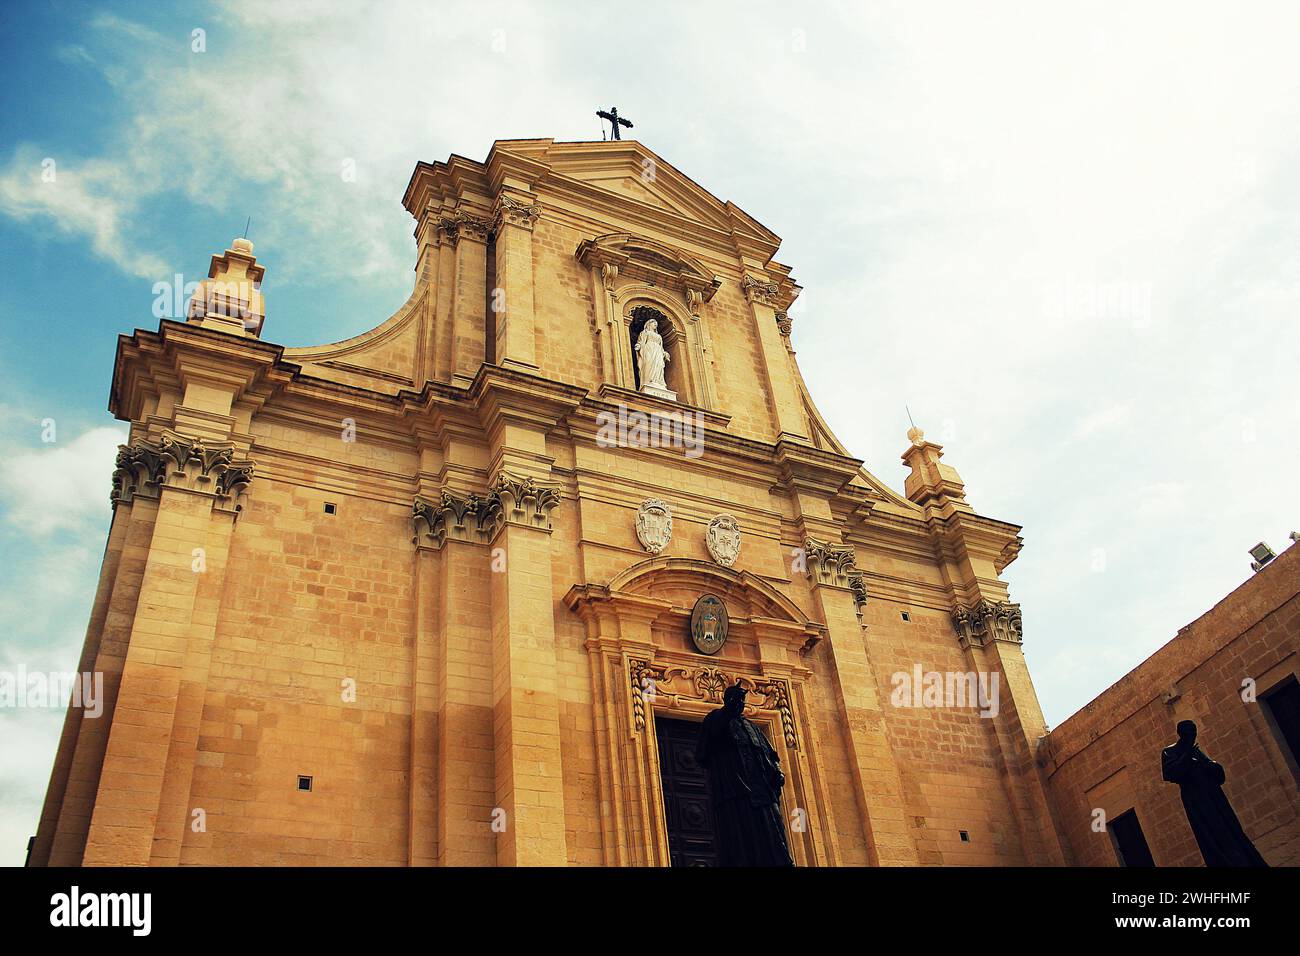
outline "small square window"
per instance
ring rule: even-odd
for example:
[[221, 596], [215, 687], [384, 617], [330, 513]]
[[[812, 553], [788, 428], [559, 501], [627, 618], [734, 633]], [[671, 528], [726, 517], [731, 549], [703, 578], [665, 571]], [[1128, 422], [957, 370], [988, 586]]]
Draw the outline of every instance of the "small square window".
[[298, 791], [310, 792], [312, 789], [313, 778], [308, 775], [298, 775]]
[[335, 503], [331, 502], [324, 502], [324, 513], [328, 515], [335, 515], [337, 512], [337, 507]]
[[970, 837], [968, 831], [960, 830], [959, 835], [962, 842], [966, 843], [970, 843]]
[[903, 622], [911, 622], [910, 612], [906, 611], [901, 611], [901, 618]]

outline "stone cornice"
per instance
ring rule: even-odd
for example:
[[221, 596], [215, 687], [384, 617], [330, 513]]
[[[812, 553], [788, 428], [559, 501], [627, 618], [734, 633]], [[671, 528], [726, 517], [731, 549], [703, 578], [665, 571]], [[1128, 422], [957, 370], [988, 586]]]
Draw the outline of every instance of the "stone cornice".
[[138, 330], [131, 336], [119, 335], [108, 410], [120, 419], [129, 421], [141, 419], [146, 397], [169, 390], [180, 392], [188, 380], [196, 379], [230, 388], [233, 402], [252, 399], [260, 404], [274, 387], [288, 378], [280, 361], [283, 349], [256, 338], [236, 336], [187, 323], [165, 319], [160, 322], [158, 331]]
[[863, 463], [857, 459], [816, 448], [801, 441], [793, 441], [782, 438], [774, 446], [774, 457], [783, 477], [783, 482], [791, 488], [808, 491], [827, 496], [837, 496], [858, 473]]
[[467, 389], [467, 397], [478, 411], [481, 425], [489, 438], [506, 422], [526, 423], [543, 430], [553, 427], [577, 408], [587, 396], [587, 388], [562, 383], [521, 370], [484, 363]]

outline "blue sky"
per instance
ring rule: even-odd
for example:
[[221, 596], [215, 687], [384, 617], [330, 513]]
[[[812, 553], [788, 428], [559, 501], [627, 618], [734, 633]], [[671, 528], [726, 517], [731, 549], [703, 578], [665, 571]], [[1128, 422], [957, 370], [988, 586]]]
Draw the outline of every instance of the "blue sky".
[[[407, 297], [413, 278], [411, 223], [399, 200], [415, 161], [484, 155], [495, 137], [599, 138], [595, 108], [617, 104], [644, 143], [721, 198], [732, 200], [785, 238], [782, 255], [806, 290], [795, 308], [794, 346], [817, 403], [839, 436], [879, 477], [901, 489], [906, 405], [964, 479], [979, 512], [1025, 525], [1026, 549], [1006, 575], [1025, 612], [1025, 649], [1049, 723], [1059, 723], [1250, 576], [1246, 549], [1262, 538], [1280, 547], [1294, 528], [1300, 402], [1295, 383], [1300, 233], [1300, 74], [1291, 48], [1300, 20], [1295, 4], [1049, 4], [869, 3], [802, 6], [604, 3], [596, 14], [579, 6], [476, 3], [217, 3], [92, 5], [56, 2], [0, 5], [0, 372], [6, 384], [0, 403], [0, 611], [7, 625], [0, 666], [63, 671], [76, 665], [106, 531], [112, 451], [125, 429], [105, 412], [116, 335], [156, 324], [154, 283], [195, 278], [252, 216], [250, 235], [266, 268], [267, 338], [290, 346], [335, 340], [377, 325]], [[0, 782], [0, 860], [19, 863], [42, 798], [62, 712], [0, 709], [7, 772]], [[41, 442], [43, 420], [54, 419], [57, 440]]]

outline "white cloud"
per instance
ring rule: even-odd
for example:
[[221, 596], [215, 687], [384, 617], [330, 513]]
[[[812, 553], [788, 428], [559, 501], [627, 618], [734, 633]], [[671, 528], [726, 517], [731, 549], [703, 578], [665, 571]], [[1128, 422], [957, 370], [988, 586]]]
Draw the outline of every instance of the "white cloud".
[[[1300, 343], [1300, 192], [1291, 173], [1300, 150], [1300, 73], [1293, 66], [1300, 7], [1278, 2], [1230, 11], [1209, 3], [1055, 5], [888, 3], [798, 9], [777, 4], [608, 6], [599, 18], [559, 4], [377, 4], [359, 16], [350, 4], [240, 2], [195, 19], [208, 30], [208, 53], [189, 54], [189, 30], [163, 37], [118, 17], [102, 17], [66, 59], [97, 64], [129, 117], [114, 137], [58, 164], [72, 176], [61, 199], [35, 193], [30, 178], [43, 153], [34, 135], [0, 175], [0, 207], [13, 217], [59, 221], [132, 274], [167, 275], [205, 265], [170, 262], [164, 234], [134, 228], [135, 216], [163, 191], [174, 190], [203, 210], [230, 210], [234, 226], [253, 213], [253, 235], [277, 278], [322, 274], [381, 291], [411, 281], [411, 221], [397, 203], [415, 160], [484, 155], [494, 137], [596, 138], [595, 107], [618, 104], [639, 138], [708, 189], [739, 204], [786, 239], [781, 255], [807, 289], [795, 309], [794, 346], [817, 403], [850, 449], [893, 486], [901, 487], [906, 403], [962, 474], [977, 511], [1025, 524], [1026, 550], [1007, 575], [1024, 607], [1030, 663], [1060, 656], [1034, 673], [1048, 717], [1056, 723], [1246, 578], [1249, 544], [1282, 536], [1297, 522], [1278, 514], [1277, 483], [1300, 469], [1300, 407], [1291, 384]], [[318, 316], [277, 316], [273, 337], [310, 336]], [[1091, 668], [1068, 666], [1080, 648], [1096, 648]], [[385, 315], [350, 316], [358, 333]], [[342, 160], [356, 160], [356, 182], [340, 177]], [[1106, 552], [1106, 572], [1091, 570], [1095, 550]], [[28, 516], [47, 515], [48, 502], [25, 505]]]
[[71, 440], [13, 452], [0, 465], [0, 498], [4, 520], [19, 530], [33, 535], [45, 535], [57, 531], [78, 529], [88, 522], [101, 523], [108, 506], [108, 497], [118, 445], [126, 442], [126, 431], [119, 428], [101, 427], [85, 431]]
[[166, 265], [158, 255], [139, 249], [129, 237], [130, 219], [143, 191], [139, 183], [132, 181], [134, 172], [115, 161], [66, 159], [42, 154], [33, 144], [25, 143], [16, 149], [7, 166], [0, 170], [0, 211], [22, 222], [40, 217], [42, 224], [52, 225], [65, 234], [84, 236], [98, 255], [114, 263], [126, 273], [144, 277], [155, 277], [166, 274]]

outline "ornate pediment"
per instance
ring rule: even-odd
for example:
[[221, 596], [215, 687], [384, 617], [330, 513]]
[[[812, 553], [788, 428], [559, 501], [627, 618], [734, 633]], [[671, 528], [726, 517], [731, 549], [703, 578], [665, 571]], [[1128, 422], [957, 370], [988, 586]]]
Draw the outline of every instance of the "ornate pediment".
[[581, 242], [574, 255], [584, 266], [600, 270], [603, 279], [608, 284], [618, 277], [639, 281], [655, 286], [673, 290], [681, 294], [689, 307], [710, 301], [723, 283], [693, 257], [656, 241], [626, 233], [616, 233]]

